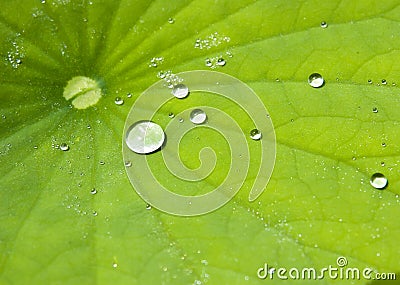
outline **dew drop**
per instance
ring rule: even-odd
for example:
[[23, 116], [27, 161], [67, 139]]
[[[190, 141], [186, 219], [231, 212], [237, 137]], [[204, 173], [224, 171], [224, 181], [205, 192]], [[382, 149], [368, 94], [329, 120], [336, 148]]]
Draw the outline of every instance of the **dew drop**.
[[221, 66], [225, 66], [226, 65], [226, 61], [222, 58], [219, 58], [217, 61], [216, 65]]
[[92, 216], [97, 216], [99, 214], [95, 211], [94, 210], [92, 214], [94, 215]]
[[202, 124], [206, 121], [207, 117], [206, 113], [203, 110], [199, 109], [195, 109], [191, 111], [190, 116], [190, 121], [195, 124]]
[[104, 161], [100, 161], [99, 164], [101, 165], [105, 165], [105, 162]]
[[318, 88], [323, 86], [324, 84], [324, 80], [322, 76], [318, 73], [314, 73], [310, 75], [308, 79], [309, 85], [314, 88]]
[[132, 162], [130, 161], [126, 161], [125, 163], [125, 167], [131, 167], [132, 166]]
[[327, 22], [323, 21], [322, 21], [320, 25], [322, 28], [327, 28], [328, 26]]
[[175, 23], [175, 19], [173, 18], [169, 18], [168, 21], [169, 24], [171, 24]]
[[146, 205], [146, 210], [151, 210], [152, 208], [153, 207], [149, 204]]
[[385, 166], [385, 162], [381, 162], [381, 166], [384, 167]]
[[378, 108], [376, 107], [375, 106], [372, 110], [373, 113], [378, 113]]
[[369, 84], [372, 84], [373, 82], [370, 78], [368, 81]]
[[118, 266], [119, 265], [115, 262], [113, 262], [112, 266], [113, 268], [117, 268]]
[[386, 143], [384, 142], [383, 141], [381, 145], [383, 146], [381, 147], [386, 147]]
[[387, 83], [388, 82], [384, 79], [382, 79], [381, 83], [383, 84], [381, 85], [386, 85]]
[[93, 195], [97, 194], [97, 190], [95, 188], [91, 188], [93, 189], [89, 192]]
[[254, 129], [250, 131], [250, 135], [251, 139], [256, 140], [260, 140], [262, 136], [261, 132], [257, 129]]
[[212, 67], [213, 65], [212, 61], [208, 58], [205, 60], [205, 65], [208, 67]]
[[125, 140], [128, 147], [133, 151], [140, 154], [147, 154], [155, 151], [159, 149], [163, 144], [165, 139], [165, 135], [162, 128], [157, 124], [150, 121], [139, 121], [130, 126], [127, 132]]
[[183, 123], [184, 121], [184, 119], [183, 118], [179, 118], [178, 122], [179, 120], [179, 123]]
[[173, 118], [175, 117], [175, 114], [171, 112], [168, 114], [168, 117], [172, 119]]
[[118, 97], [116, 97], [114, 102], [115, 102], [116, 105], [123, 105], [124, 104], [124, 100], [122, 98]]
[[177, 98], [181, 99], [187, 97], [189, 93], [189, 90], [187, 86], [183, 84], [178, 84], [174, 86], [172, 90], [172, 94]]
[[376, 173], [371, 176], [370, 183], [375, 189], [383, 189], [387, 186], [388, 182], [387, 178], [382, 174], [380, 173]]
[[64, 143], [63, 142], [60, 146], [60, 150], [64, 151], [68, 151], [70, 149], [68, 144]]
[[132, 94], [131, 93], [127, 93], [127, 98], [131, 98], [132, 96]]

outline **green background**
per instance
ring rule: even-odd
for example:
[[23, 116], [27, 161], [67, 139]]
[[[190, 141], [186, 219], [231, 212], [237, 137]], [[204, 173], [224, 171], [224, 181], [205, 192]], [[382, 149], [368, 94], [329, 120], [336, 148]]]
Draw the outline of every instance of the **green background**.
[[[281, 283], [279, 279], [263, 280], [257, 279], [257, 269], [267, 262], [269, 266], [291, 268], [335, 266], [339, 255], [347, 258], [349, 267], [370, 267], [379, 272], [400, 272], [399, 140], [400, 28], [400, 6], [397, 0], [319, 1], [205, 1], [52, 0], [40, 1], [24, 0], [2, 1], [0, 15], [0, 234], [0, 284], [268, 284]], [[203, 216], [187, 218], [168, 215], [154, 209], [146, 210], [146, 204], [132, 188], [125, 173], [121, 150], [122, 132], [130, 107], [142, 92], [158, 79], [157, 72], [161, 70], [183, 71], [206, 69], [205, 59], [221, 56], [226, 59], [227, 65], [214, 69], [236, 77], [252, 87], [267, 107], [275, 127], [277, 142], [277, 158], [272, 178], [262, 196], [252, 204], [247, 201], [248, 191], [255, 176], [249, 175], [245, 185], [234, 199], [221, 209]], [[86, 76], [97, 80], [102, 86], [103, 96], [97, 104], [84, 110], [76, 110], [62, 95], [67, 82], [75, 76]], [[188, 165], [196, 167], [191, 151], [210, 144], [223, 151], [228, 149], [220, 136], [209, 133], [199, 146], [193, 141], [202, 136], [201, 131], [182, 140], [181, 155]], [[193, 48], [197, 38], [204, 39], [216, 32], [231, 39], [208, 49]], [[374, 172], [384, 173], [390, 184], [384, 191], [374, 189], [368, 181]], [[326, 82], [322, 88], [312, 89], [306, 79], [313, 72], [321, 72]], [[320, 284], [350, 284], [348, 280], [324, 278]], [[164, 62], [156, 68], [148, 67], [152, 57], [164, 56]], [[125, 103], [121, 107], [114, 103], [115, 97], [122, 97]], [[62, 151], [56, 147], [67, 142], [70, 151]], [[312, 281], [289, 280], [285, 283], [307, 284]], [[222, 102], [219, 107], [228, 110], [236, 107]], [[212, 182], [218, 184], [223, 175], [215, 174]], [[320, 28], [321, 20], [328, 23], [328, 28]], [[174, 111], [196, 102], [188, 101]], [[359, 280], [354, 284], [367, 284], [368, 280]], [[90, 194], [94, 187], [98, 194]], [[240, 110], [235, 115], [240, 121]]]

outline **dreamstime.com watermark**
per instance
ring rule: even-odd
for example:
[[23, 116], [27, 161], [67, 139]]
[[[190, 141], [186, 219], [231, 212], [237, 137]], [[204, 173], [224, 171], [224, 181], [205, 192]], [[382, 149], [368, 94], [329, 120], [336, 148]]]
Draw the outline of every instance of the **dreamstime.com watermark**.
[[296, 280], [315, 280], [330, 279], [337, 280], [335, 279], [344, 280], [396, 280], [396, 273], [387, 273], [379, 272], [369, 267], [361, 268], [363, 269], [348, 266], [348, 261], [345, 257], [341, 256], [337, 258], [335, 266], [329, 265], [320, 269], [312, 268], [314, 267], [294, 268], [296, 267], [289, 268], [281, 267], [279, 268], [271, 267], [266, 263], [257, 270], [257, 277], [261, 279], [271, 279], [269, 280], [278, 279], [285, 280], [289, 279]]

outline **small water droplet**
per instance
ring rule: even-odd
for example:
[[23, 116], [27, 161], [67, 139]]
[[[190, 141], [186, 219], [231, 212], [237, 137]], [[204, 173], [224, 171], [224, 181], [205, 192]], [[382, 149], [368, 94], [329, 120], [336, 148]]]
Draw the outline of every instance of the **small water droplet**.
[[385, 166], [385, 162], [381, 162], [381, 166], [384, 167]]
[[97, 191], [95, 188], [91, 188], [93, 189], [89, 192], [93, 195], [94, 195], [98, 192]]
[[117, 268], [118, 266], [119, 265], [115, 262], [113, 262], [112, 266], [113, 268]]
[[376, 107], [375, 106], [372, 110], [373, 113], [378, 113], [378, 108]]
[[179, 123], [183, 123], [184, 121], [184, 119], [183, 118], [179, 118], [178, 122], [179, 120]]
[[124, 104], [124, 100], [120, 97], [116, 97], [114, 102], [115, 102], [116, 105], [123, 105]]
[[165, 135], [163, 129], [157, 124], [153, 122], [149, 121], [140, 121], [131, 125], [127, 131], [125, 140], [128, 147], [133, 151], [140, 154], [147, 154], [155, 151], [159, 149], [163, 144], [165, 139]]
[[207, 58], [206, 57], [205, 64], [207, 67], [212, 67], [213, 63], [212, 63], [211, 59]]
[[63, 143], [59, 145], [60, 149], [60, 150], [64, 151], [68, 151], [70, 149], [68, 144], [64, 143]]
[[127, 98], [131, 98], [132, 96], [132, 94], [131, 93], [127, 93]]
[[353, 162], [354, 161], [357, 159], [354, 155], [352, 158]]
[[100, 161], [99, 164], [101, 165], [105, 165], [105, 162], [104, 161]]
[[183, 84], [178, 84], [174, 86], [172, 90], [172, 94], [177, 98], [181, 99], [187, 97], [189, 93], [189, 90], [187, 86]]
[[195, 109], [191, 111], [190, 116], [190, 121], [195, 124], [202, 124], [206, 121], [207, 117], [206, 113], [203, 110], [199, 109]]
[[384, 79], [382, 79], [381, 83], [383, 84], [381, 85], [386, 85], [387, 83], [388, 82]]
[[172, 119], [173, 118], [175, 117], [175, 114], [171, 112], [168, 114], [168, 117]]
[[381, 147], [386, 147], [386, 143], [384, 142], [383, 141], [381, 145], [383, 146]]
[[250, 131], [250, 135], [251, 139], [256, 140], [260, 140], [262, 136], [261, 132], [257, 129], [254, 129]]
[[168, 21], [169, 24], [171, 24], [175, 23], [175, 19], [173, 18], [169, 18]]
[[370, 78], [368, 81], [369, 84], [372, 84], [373, 82]]
[[125, 163], [125, 167], [131, 167], [132, 166], [132, 162], [130, 161], [126, 161]]
[[316, 88], [322, 87], [324, 84], [324, 80], [320, 73], [314, 73], [310, 75], [308, 79], [308, 82], [311, 87]]
[[92, 214], [94, 215], [92, 216], [97, 216], [99, 214], [95, 211], [94, 210]]
[[146, 205], [146, 210], [151, 210], [152, 208], [153, 207], [149, 204]]
[[387, 186], [388, 182], [387, 178], [382, 174], [380, 173], [375, 173], [371, 176], [370, 183], [375, 189], [383, 189]]
[[323, 21], [322, 21], [320, 25], [322, 28], [327, 28], [328, 26], [327, 22]]
[[225, 66], [226, 64], [226, 62], [222, 57], [218, 59], [216, 65], [221, 66]]

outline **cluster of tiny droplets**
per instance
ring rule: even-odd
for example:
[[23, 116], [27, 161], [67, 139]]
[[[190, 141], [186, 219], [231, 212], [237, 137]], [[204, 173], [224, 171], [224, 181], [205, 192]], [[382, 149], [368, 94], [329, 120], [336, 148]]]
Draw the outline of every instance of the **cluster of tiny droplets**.
[[230, 40], [231, 39], [227, 36], [221, 35], [217, 32], [215, 32], [213, 33], [204, 39], [200, 39], [200, 38], [195, 41], [195, 43], [194, 47], [200, 49], [209, 49], [217, 46], [224, 42], [229, 42]]
[[164, 60], [164, 58], [162, 57], [154, 57], [150, 60], [149, 67], [154, 67], [154, 68], [158, 67], [158, 65], [162, 64]]
[[173, 88], [176, 85], [182, 82], [183, 80], [182, 78], [171, 72], [173, 71], [170, 70], [166, 70], [168, 71], [162, 71], [158, 72], [157, 77], [164, 80], [169, 88]]

